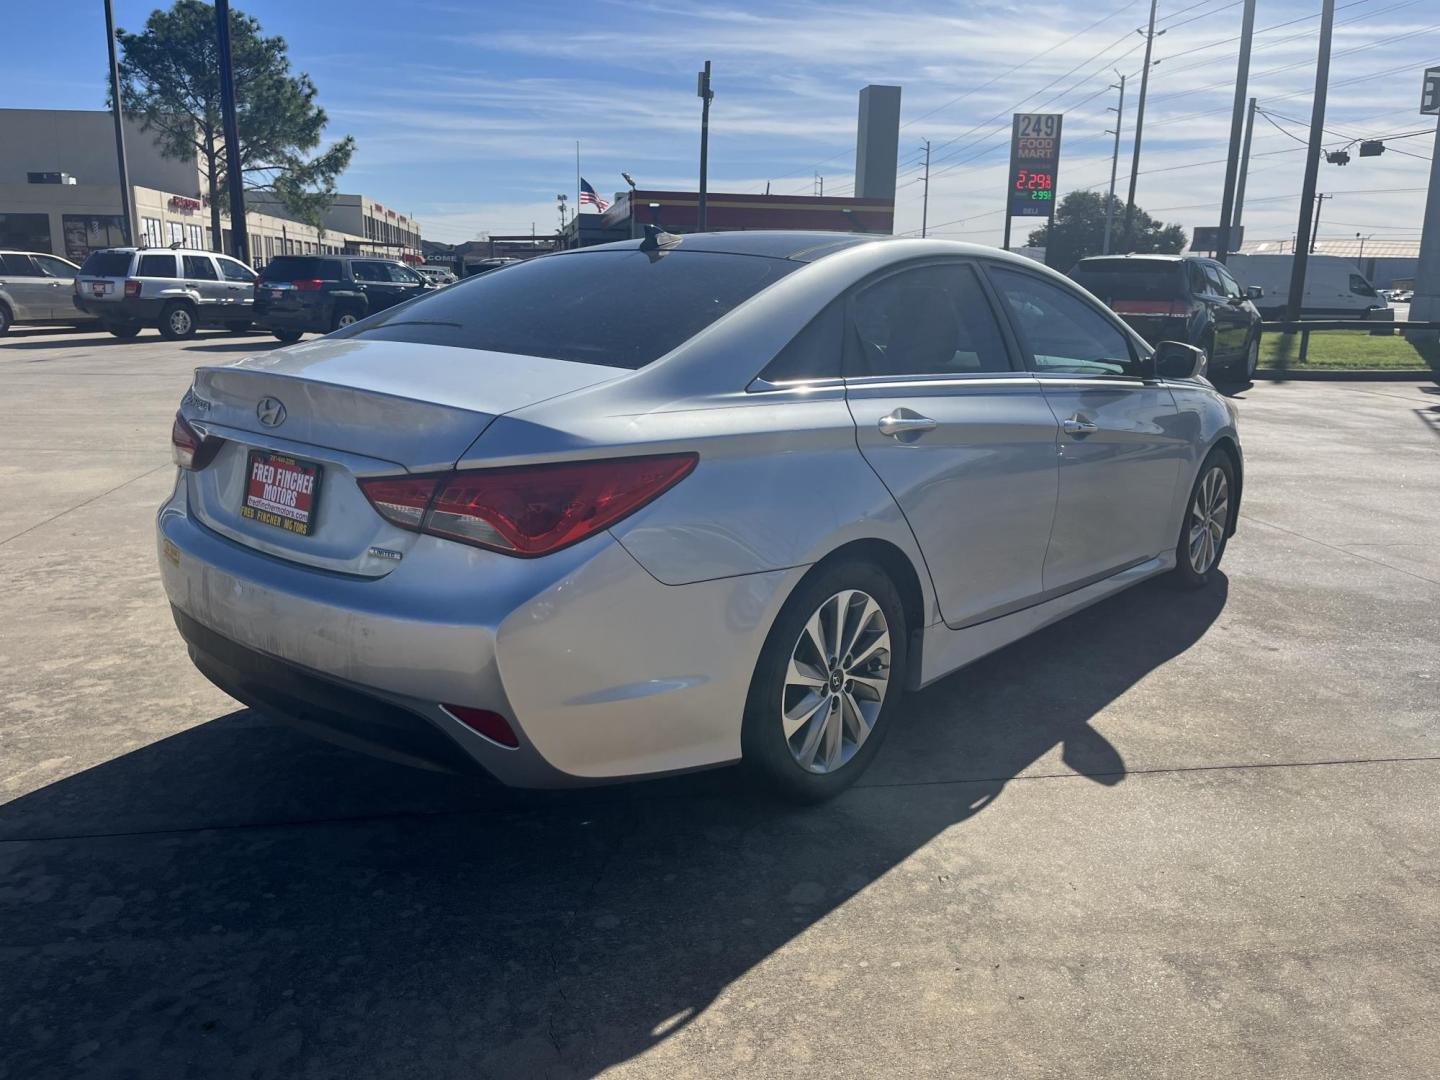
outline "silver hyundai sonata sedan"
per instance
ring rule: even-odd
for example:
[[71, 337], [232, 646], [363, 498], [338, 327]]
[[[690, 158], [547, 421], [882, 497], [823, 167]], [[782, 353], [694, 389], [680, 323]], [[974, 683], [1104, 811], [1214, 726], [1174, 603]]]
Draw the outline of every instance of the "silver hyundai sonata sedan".
[[176, 621], [201, 672], [258, 710], [354, 747], [430, 768], [481, 769], [509, 785], [557, 787], [668, 773], [738, 762], [787, 797], [816, 800], [843, 790], [875, 757], [904, 690], [920, 687], [1065, 615], [1156, 574], [1196, 588], [1211, 580], [1235, 526], [1243, 473], [1233, 408], [1203, 377], [1204, 354], [1169, 342], [1153, 350], [1095, 299], [1055, 272], [993, 249], [940, 241], [797, 233], [665, 234], [653, 229], [645, 239], [541, 257], [387, 310], [321, 340], [197, 371], [171, 433], [179, 481], [158, 515], [159, 562]]

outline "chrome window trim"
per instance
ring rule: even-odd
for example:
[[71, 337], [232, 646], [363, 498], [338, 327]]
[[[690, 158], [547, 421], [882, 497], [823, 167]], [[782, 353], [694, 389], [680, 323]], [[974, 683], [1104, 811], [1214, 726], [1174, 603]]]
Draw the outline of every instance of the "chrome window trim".
[[774, 383], [757, 376], [745, 388], [746, 394], [768, 394], [801, 392], [810, 393], [821, 390], [840, 389], [845, 388], [845, 379], [837, 377], [829, 377], [821, 379], [788, 381], [780, 383]]
[[845, 381], [846, 388], [854, 390], [871, 389], [889, 389], [911, 387], [922, 389], [1013, 387], [1020, 385], [1037, 385], [1034, 373], [1027, 371], [987, 372], [968, 374], [901, 375], [856, 377]]

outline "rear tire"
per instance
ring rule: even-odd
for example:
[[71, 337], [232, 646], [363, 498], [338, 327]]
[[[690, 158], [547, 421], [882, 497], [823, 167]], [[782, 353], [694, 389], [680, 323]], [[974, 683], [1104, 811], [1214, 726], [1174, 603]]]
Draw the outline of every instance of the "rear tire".
[[353, 310], [342, 310], [336, 312], [332, 320], [331, 329], [332, 332], [349, 326], [358, 321], [361, 316]]
[[1193, 590], [1204, 588], [1214, 580], [1226, 547], [1236, 506], [1234, 495], [1236, 491], [1234, 465], [1225, 450], [1215, 448], [1207, 457], [1199, 470], [1184, 512], [1176, 548], [1176, 567], [1168, 576], [1171, 584], [1180, 589]]
[[274, 330], [273, 333], [278, 340], [286, 344], [290, 344], [298, 341], [304, 332], [302, 330]]
[[883, 571], [866, 562], [843, 560], [821, 568], [802, 581], [780, 611], [762, 649], [747, 700], [742, 729], [742, 769], [766, 791], [794, 803], [816, 803], [833, 797], [849, 787], [866, 769], [879, 750], [900, 698], [906, 669], [908, 636], [903, 606], [894, 584]]
[[126, 323], [124, 324], [111, 324], [106, 327], [107, 331], [116, 338], [127, 340], [135, 338], [140, 332], [142, 328], [140, 324], [136, 323]]
[[194, 337], [197, 328], [195, 312], [191, 305], [182, 301], [175, 301], [168, 304], [162, 309], [158, 325], [159, 333], [168, 340], [184, 340]]
[[13, 316], [9, 309], [4, 303], [0, 303], [0, 334], [7, 333], [13, 322]]

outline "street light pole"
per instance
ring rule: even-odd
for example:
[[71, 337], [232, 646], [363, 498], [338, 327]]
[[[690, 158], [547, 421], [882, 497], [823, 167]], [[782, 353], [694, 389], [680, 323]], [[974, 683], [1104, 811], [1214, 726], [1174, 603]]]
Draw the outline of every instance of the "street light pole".
[[250, 261], [243, 188], [244, 181], [237, 122], [230, 28], [229, 0], [216, 0], [217, 33], [219, 57], [222, 118], [225, 144], [226, 172], [232, 227], [232, 250], [229, 254], [248, 265]]
[[1249, 102], [1248, 113], [1236, 187], [1235, 203], [1231, 228], [1231, 237], [1239, 237], [1242, 227], [1242, 217], [1252, 138], [1258, 99], [1252, 97]]
[[1219, 234], [1221, 238], [1220, 250], [1215, 254], [1218, 261], [1224, 264], [1233, 245], [1231, 235], [1241, 145], [1244, 128], [1245, 106], [1256, 5], [1255, 0], [1245, 0], [1238, 60], [1229, 149], [1222, 198]]
[[1287, 321], [1297, 321], [1303, 304], [1306, 271], [1311, 243], [1312, 215], [1314, 208], [1325, 113], [1335, 6], [1334, 0], [1323, 0], [1309, 143], [1300, 203], [1300, 212], [1285, 315]]
[[1102, 254], [1108, 255], [1110, 251], [1112, 227], [1121, 133], [1123, 125], [1123, 111], [1126, 77], [1117, 71], [1120, 81], [1118, 85], [1119, 96], [1117, 106], [1108, 108], [1107, 111], [1115, 111], [1117, 115], [1114, 143], [1112, 155], [1112, 166], [1106, 210], [1105, 227], [1102, 249]]
[[123, 236], [125, 245], [138, 245], [135, 229], [135, 216], [131, 190], [128, 179], [128, 166], [123, 127], [123, 111], [121, 103], [112, 0], [104, 0], [112, 105], [118, 171], [122, 205]]
[[697, 231], [703, 232], [707, 230], [708, 220], [707, 193], [708, 137], [710, 105], [714, 95], [711, 86], [711, 61], [707, 60], [698, 76], [697, 85], [697, 94], [702, 100], [702, 118], [700, 152], [700, 163], [697, 218]]

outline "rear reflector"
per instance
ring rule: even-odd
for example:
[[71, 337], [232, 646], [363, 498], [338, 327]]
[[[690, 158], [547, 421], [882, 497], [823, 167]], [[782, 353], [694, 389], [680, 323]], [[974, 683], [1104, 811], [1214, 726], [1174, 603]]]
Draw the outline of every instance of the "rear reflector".
[[486, 738], [504, 747], [513, 749], [519, 746], [518, 738], [506, 719], [499, 714], [489, 710], [447, 704], [442, 706], [451, 715], [471, 729]]
[[1174, 301], [1138, 300], [1123, 300], [1115, 299], [1111, 301], [1111, 308], [1118, 314], [1145, 314], [1175, 316], [1186, 316], [1189, 310], [1186, 303]]
[[517, 556], [536, 557], [564, 548], [603, 530], [647, 504], [683, 478], [694, 468], [699, 456], [686, 453], [455, 472], [439, 476], [378, 478], [359, 481], [362, 491], [383, 517], [401, 527]]

